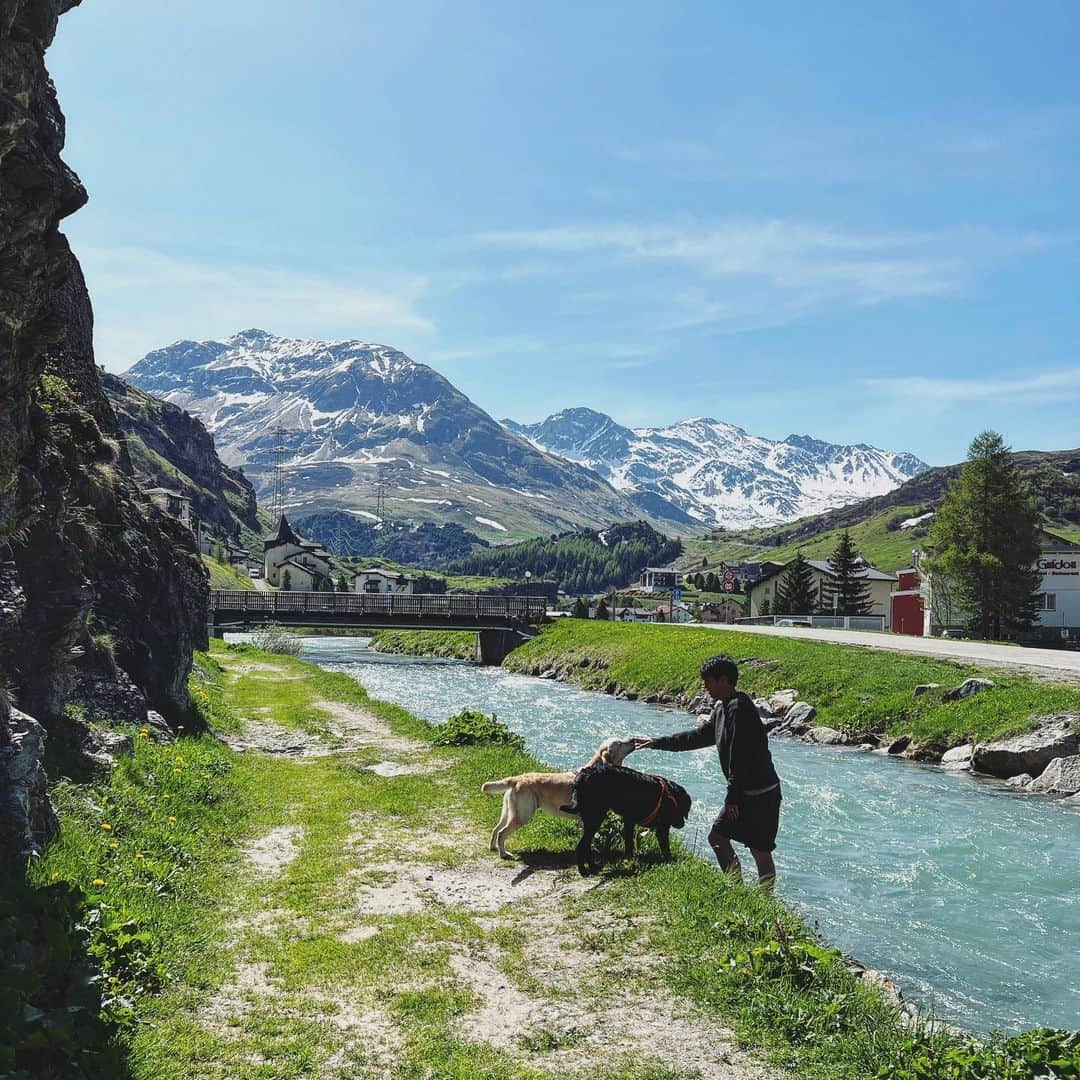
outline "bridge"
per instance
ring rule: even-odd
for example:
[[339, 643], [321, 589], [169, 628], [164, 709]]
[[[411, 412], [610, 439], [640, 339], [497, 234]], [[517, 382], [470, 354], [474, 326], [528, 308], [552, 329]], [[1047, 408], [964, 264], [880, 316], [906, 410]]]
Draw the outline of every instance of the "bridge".
[[291, 591], [211, 590], [209, 621], [210, 635], [220, 637], [226, 631], [248, 630], [267, 623], [298, 627], [332, 627], [373, 629], [446, 630], [476, 631], [477, 635], [477, 660], [484, 664], [499, 664], [510, 650], [533, 634], [532, 627], [544, 620], [546, 608], [545, 597], [474, 594], [379, 594]]

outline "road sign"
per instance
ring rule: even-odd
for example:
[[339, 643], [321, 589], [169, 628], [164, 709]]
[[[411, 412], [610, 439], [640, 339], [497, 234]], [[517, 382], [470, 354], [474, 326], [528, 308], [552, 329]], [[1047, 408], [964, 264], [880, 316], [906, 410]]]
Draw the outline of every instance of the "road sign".
[[732, 571], [725, 571], [723, 578], [723, 586], [725, 591], [730, 592], [734, 590], [735, 576]]
[[682, 598], [682, 590], [677, 588], [673, 590], [672, 598], [673, 596], [673, 602], [680, 602]]

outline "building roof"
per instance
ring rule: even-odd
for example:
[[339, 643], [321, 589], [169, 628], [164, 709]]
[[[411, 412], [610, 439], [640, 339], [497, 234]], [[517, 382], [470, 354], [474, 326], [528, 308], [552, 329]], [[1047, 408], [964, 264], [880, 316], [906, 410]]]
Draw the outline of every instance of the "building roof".
[[354, 578], [364, 575], [372, 575], [379, 576], [396, 580], [412, 580], [411, 576], [403, 572], [390, 570], [379, 567], [372, 567], [356, 571], [353, 575]]
[[150, 495], [160, 494], [190, 502], [191, 498], [176, 490], [163, 487], [152, 487], [143, 489], [143, 494]]
[[279, 519], [275, 532], [265, 538], [263, 542], [264, 550], [277, 546], [290, 543], [301, 547], [301, 540], [293, 530], [287, 521], [286, 517], [283, 513]]
[[668, 568], [646, 567], [640, 573], [666, 573], [678, 575], [680, 572], [675, 570], [672, 568]]
[[616, 615], [620, 616], [624, 614], [639, 615], [646, 616], [650, 618], [654, 617], [655, 613], [654, 609], [635, 607], [623, 607], [618, 609]]
[[319, 576], [318, 571], [314, 568], [295, 561], [292, 557], [283, 561], [280, 565], [283, 567], [294, 567], [306, 573], [314, 578]]
[[[868, 564], [855, 576], [872, 581], [896, 581], [895, 575], [885, 573]], [[789, 564], [782, 564], [765, 574], [752, 583], [751, 588], [754, 589], [776, 576], [784, 572]], [[828, 560], [821, 560], [807, 559], [806, 561], [809, 566], [821, 573], [826, 575], [830, 573]]]

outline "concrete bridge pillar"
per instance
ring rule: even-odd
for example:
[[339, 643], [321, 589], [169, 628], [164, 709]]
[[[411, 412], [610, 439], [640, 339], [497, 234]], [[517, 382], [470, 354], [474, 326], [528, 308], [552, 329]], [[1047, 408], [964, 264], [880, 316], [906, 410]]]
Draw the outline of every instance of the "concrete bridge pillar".
[[521, 643], [522, 639], [515, 631], [504, 629], [486, 629], [477, 632], [476, 662], [484, 666], [499, 666], [512, 649]]

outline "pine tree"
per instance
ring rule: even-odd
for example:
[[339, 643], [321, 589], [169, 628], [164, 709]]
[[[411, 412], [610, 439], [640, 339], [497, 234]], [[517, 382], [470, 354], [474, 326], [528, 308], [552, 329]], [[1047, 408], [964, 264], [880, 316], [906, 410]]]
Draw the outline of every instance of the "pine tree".
[[772, 614], [772, 609], [769, 597], [765, 597], [762, 601], [759, 608], [759, 614], [762, 616], [767, 616]]
[[610, 620], [610, 614], [605, 599], [601, 597], [596, 610], [595, 618], [599, 620]]
[[845, 529], [828, 561], [828, 573], [823, 598], [826, 611], [847, 616], [869, 614], [873, 607], [869, 583], [865, 575], [864, 562], [856, 550], [849, 532]]
[[1035, 597], [1041, 578], [1035, 566], [1040, 553], [1039, 516], [1030, 492], [1000, 434], [984, 430], [970, 445], [968, 458], [935, 515], [928, 542], [931, 573], [948, 579], [954, 588], [960, 608], [966, 613], [971, 630], [988, 639], [998, 639], [1031, 626], [1035, 619]]
[[579, 597], [574, 602], [571, 612], [572, 617], [580, 619], [588, 619], [588, 608], [583, 598]]
[[801, 549], [788, 565], [778, 585], [776, 599], [776, 614], [809, 614], [814, 611], [818, 599], [813, 570], [802, 554]]
[[282, 575], [281, 584], [281, 589], [285, 591], [291, 590], [292, 584], [291, 573], [287, 568]]

